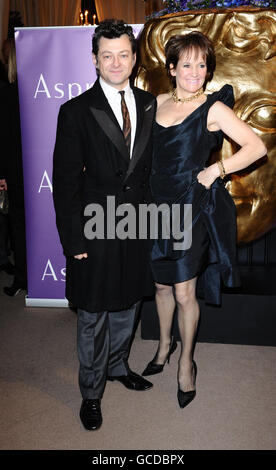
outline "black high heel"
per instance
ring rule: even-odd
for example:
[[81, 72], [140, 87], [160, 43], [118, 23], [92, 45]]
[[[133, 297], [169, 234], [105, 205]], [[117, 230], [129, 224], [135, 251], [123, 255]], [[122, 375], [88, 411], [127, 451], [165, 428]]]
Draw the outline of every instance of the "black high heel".
[[152, 361], [150, 361], [145, 369], [142, 374], [142, 376], [145, 376], [154, 375], [162, 372], [166, 362], [169, 364], [171, 354], [175, 351], [177, 347], [177, 343], [174, 337], [172, 337], [168, 353], [165, 360], [163, 364], [156, 364], [154, 363], [156, 356], [156, 354]]
[[[178, 385], [178, 390], [177, 395], [179, 406], [182, 408], [186, 407], [195, 397], [196, 395], [196, 389], [194, 390], [185, 392], [180, 389], [179, 384]], [[197, 366], [194, 360], [193, 361], [194, 373], [195, 377], [194, 380], [194, 384], [196, 384]]]

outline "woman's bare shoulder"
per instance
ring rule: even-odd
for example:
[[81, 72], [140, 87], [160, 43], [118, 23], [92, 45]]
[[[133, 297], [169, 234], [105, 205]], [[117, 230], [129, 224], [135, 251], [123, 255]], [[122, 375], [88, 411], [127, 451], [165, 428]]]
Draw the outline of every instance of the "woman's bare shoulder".
[[161, 94], [157, 96], [157, 102], [158, 106], [160, 106], [171, 97], [170, 93], [163, 93], [165, 94]]

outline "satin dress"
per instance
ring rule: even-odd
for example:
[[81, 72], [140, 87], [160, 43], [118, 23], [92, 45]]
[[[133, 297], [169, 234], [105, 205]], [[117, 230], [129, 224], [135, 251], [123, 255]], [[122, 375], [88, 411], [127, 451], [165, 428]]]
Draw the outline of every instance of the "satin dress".
[[[222, 146], [223, 138], [223, 131], [210, 132], [207, 128], [207, 118], [209, 109], [216, 101], [220, 101], [232, 108], [234, 104], [233, 87], [225, 84], [220, 91], [207, 95], [207, 100], [180, 123], [166, 128], [154, 121], [154, 147], [151, 181], [151, 187], [155, 204], [159, 205], [166, 204], [169, 212], [170, 223], [169, 236], [162, 235], [162, 223], [161, 211], [158, 215], [157, 237], [153, 241], [151, 253], [151, 263], [154, 279], [158, 283], [170, 285], [198, 277], [197, 292], [208, 303], [219, 305], [221, 301], [221, 279], [227, 287], [235, 287], [240, 285], [240, 279], [236, 264], [236, 210], [235, 205], [221, 178], [217, 178], [208, 190], [197, 181], [197, 175], [207, 165], [211, 153]], [[176, 249], [176, 243], [182, 240], [175, 237], [175, 232], [172, 228], [172, 212], [175, 204], [179, 205], [180, 221], [179, 229], [187, 231], [191, 237], [191, 243], [190, 248]], [[183, 209], [186, 204], [191, 204], [192, 215], [189, 220]], [[189, 227], [184, 227], [188, 220], [192, 221]]]

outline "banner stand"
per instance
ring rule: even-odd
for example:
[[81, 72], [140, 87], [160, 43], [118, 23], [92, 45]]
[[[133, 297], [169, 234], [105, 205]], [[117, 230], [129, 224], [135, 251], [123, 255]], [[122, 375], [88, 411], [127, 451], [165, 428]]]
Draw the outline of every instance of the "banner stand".
[[64, 299], [48, 299], [44, 298], [40, 299], [36, 298], [30, 298], [27, 296], [29, 295], [25, 296], [25, 306], [28, 307], [50, 307], [65, 308], [69, 306], [68, 300]]

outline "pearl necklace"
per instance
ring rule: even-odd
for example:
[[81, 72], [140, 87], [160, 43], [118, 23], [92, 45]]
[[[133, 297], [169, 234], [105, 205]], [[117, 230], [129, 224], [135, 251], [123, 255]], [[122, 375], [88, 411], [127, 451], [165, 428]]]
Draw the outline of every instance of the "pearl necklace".
[[173, 90], [172, 95], [173, 101], [176, 102], [174, 103], [179, 102], [183, 103], [191, 101], [197, 98], [203, 94], [204, 93], [203, 88], [200, 88], [195, 94], [189, 97], [185, 98], [178, 98], [176, 91], [176, 89]]

